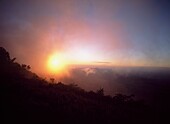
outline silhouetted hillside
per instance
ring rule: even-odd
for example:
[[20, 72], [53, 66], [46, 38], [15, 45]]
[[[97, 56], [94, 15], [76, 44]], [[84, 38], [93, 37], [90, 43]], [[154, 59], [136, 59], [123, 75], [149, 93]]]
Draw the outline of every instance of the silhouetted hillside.
[[66, 85], [60, 82], [56, 84], [49, 83], [30, 71], [29, 72], [30, 66], [25, 65], [21, 65], [15, 62], [15, 58], [11, 59], [8, 52], [4, 48], [0, 47], [0, 75], [1, 107], [1, 121], [6, 124], [7, 123], [19, 123], [26, 124], [24, 123], [46, 124], [69, 123], [90, 124], [88, 123], [96, 124], [100, 123], [105, 124], [131, 123], [136, 124], [150, 124], [161, 123], [166, 114], [146, 105], [141, 101], [134, 101], [131, 96], [129, 96], [118, 94], [113, 97], [109, 96], [105, 96], [103, 93], [103, 89], [100, 89], [96, 92], [91, 91], [87, 92], [74, 84]]

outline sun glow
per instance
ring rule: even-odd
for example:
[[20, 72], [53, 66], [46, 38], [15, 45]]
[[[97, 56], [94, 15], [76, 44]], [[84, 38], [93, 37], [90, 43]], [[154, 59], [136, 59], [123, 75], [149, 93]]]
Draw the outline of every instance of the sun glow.
[[96, 51], [93, 47], [93, 49], [90, 47], [85, 47], [84, 45], [84, 47], [76, 45], [78, 46], [76, 47], [72, 50], [69, 52], [72, 56], [71, 55], [70, 60], [74, 60], [74, 63], [81, 64], [89, 64], [94, 61], [100, 60], [99, 56], [100, 55], [96, 53], [97, 49]]
[[47, 67], [47, 73], [50, 74], [54, 75], [53, 74], [58, 76], [69, 75], [70, 68], [75, 65], [87, 65], [94, 64], [94, 61], [100, 60], [99, 54], [96, 54], [96, 51], [90, 47], [83, 47], [79, 46], [81, 47], [75, 47], [71, 50], [68, 49], [66, 52], [66, 49], [63, 53], [63, 51], [52, 52], [54, 53], [48, 55], [46, 67]]
[[64, 58], [65, 57], [59, 54], [54, 54], [50, 56], [49, 57], [47, 63], [47, 67], [49, 72], [55, 74], [59, 74], [63, 73], [63, 72], [66, 68], [66, 64], [67, 66], [66, 61]]

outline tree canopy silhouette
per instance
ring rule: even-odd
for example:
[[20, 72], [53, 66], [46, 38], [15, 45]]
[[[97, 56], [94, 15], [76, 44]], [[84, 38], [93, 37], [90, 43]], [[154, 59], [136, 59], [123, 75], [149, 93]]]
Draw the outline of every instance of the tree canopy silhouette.
[[2, 47], [0, 47], [0, 63], [3, 64], [4, 64], [10, 61], [10, 57], [8, 52]]

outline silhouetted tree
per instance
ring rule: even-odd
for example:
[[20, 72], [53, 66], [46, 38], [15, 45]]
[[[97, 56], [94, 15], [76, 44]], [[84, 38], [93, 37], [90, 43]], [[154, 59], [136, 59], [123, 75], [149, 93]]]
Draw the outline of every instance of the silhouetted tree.
[[54, 78], [50, 78], [50, 80], [53, 84], [55, 80]]
[[97, 90], [97, 94], [101, 95], [102, 97], [104, 94], [104, 89], [103, 88], [99, 88], [101, 89]]
[[69, 86], [74, 88], [77, 87], [78, 87], [78, 85], [74, 83], [70, 83]]
[[3, 63], [10, 62], [10, 57], [8, 52], [2, 47], [0, 47], [0, 63]]
[[26, 64], [22, 64], [21, 67], [25, 69], [26, 69], [27, 65]]
[[129, 95], [129, 96], [121, 94], [117, 94], [112, 98], [115, 100], [119, 102], [122, 102], [133, 101], [133, 99], [134, 95]]
[[31, 69], [30, 65], [27, 65], [26, 69], [27, 67], [27, 70], [29, 70]]
[[10, 60], [12, 61], [10, 62], [14, 62], [16, 59], [16, 58], [14, 58]]

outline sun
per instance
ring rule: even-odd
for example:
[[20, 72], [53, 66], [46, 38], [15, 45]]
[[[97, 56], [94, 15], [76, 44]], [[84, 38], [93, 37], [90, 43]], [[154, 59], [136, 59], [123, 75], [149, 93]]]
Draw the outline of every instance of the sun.
[[63, 72], [66, 67], [66, 61], [62, 55], [58, 54], [53, 54], [49, 56], [47, 63], [47, 67], [49, 72], [52, 73], [59, 74]]

